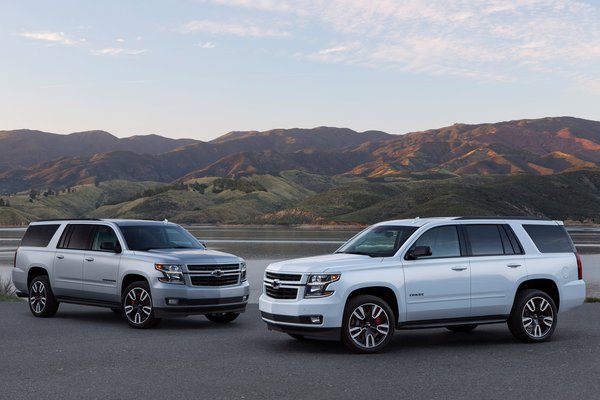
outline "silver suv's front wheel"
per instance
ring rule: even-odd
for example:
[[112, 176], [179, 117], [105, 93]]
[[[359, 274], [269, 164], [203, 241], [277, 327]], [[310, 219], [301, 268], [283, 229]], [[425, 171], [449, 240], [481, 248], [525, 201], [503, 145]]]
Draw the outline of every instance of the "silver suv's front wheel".
[[549, 295], [542, 291], [535, 289], [529, 289], [518, 292], [508, 321], [508, 325], [511, 332], [517, 339], [526, 342], [542, 342], [549, 339], [552, 335], [555, 329], [557, 321], [557, 310], [554, 301]]
[[393, 336], [395, 329], [395, 317], [389, 305], [383, 300], [375, 296], [369, 295], [360, 295], [350, 299], [346, 304], [342, 329], [342, 342], [352, 351], [358, 353], [374, 353], [384, 348], [389, 342]]
[[140, 329], [149, 328], [155, 325], [161, 320], [154, 317], [154, 314], [150, 289], [148, 283], [144, 281], [137, 281], [128, 286], [123, 293], [122, 300], [122, 314], [131, 327]]

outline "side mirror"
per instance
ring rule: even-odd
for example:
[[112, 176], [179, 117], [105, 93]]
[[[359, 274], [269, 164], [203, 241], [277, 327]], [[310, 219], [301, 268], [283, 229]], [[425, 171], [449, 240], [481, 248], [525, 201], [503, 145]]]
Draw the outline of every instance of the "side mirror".
[[199, 243], [206, 249], [207, 249], [207, 245], [204, 241], [198, 240]]
[[122, 250], [120, 245], [118, 243], [112, 242], [102, 242], [100, 246], [101, 251], [102, 250], [109, 251], [116, 253], [121, 253]]
[[415, 260], [421, 257], [425, 257], [430, 256], [432, 255], [431, 248], [428, 246], [417, 246], [407, 252], [406, 258], [409, 260]]

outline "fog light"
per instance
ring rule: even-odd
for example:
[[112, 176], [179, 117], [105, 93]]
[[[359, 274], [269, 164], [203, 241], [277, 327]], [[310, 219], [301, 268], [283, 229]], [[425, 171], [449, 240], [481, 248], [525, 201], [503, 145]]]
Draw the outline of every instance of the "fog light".
[[322, 317], [320, 316], [311, 316], [310, 319], [311, 323], [316, 324], [321, 324], [322, 320]]
[[179, 303], [179, 299], [174, 298], [171, 298], [167, 299], [167, 304], [170, 305], [178, 305]]
[[247, 301], [249, 297], [248, 295], [244, 295], [243, 297], [243, 301]]

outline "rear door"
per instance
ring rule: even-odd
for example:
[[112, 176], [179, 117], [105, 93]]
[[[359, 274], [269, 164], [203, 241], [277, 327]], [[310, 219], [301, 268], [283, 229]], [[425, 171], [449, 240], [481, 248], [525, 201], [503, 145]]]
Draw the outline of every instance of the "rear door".
[[467, 243], [471, 273], [471, 312], [473, 317], [490, 316], [505, 316], [510, 313], [515, 293], [515, 283], [527, 274], [522, 248], [509, 225], [503, 224], [491, 224], [468, 224], [462, 225]]
[[52, 284], [56, 295], [61, 296], [79, 298], [83, 296], [83, 265], [85, 253], [90, 247], [92, 237], [95, 227], [90, 224], [68, 224], [63, 233], [59, 241], [55, 255]]

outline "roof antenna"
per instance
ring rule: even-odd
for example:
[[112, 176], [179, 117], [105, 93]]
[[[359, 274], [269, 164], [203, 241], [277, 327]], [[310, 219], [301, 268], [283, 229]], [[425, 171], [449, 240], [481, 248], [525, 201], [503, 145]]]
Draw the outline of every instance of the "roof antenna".
[[165, 218], [163, 221], [164, 224], [168, 224], [170, 222]]
[[412, 222], [413, 223], [415, 223], [419, 221], [420, 219], [420, 218], [418, 215], [417, 218], [416, 216]]

